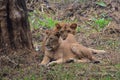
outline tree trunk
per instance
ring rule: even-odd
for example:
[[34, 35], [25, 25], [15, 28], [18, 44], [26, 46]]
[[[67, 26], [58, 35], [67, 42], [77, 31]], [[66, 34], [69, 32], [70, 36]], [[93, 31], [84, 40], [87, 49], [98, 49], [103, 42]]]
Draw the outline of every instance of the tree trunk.
[[[28, 20], [27, 10], [25, 2], [25, 0], [0, 0], [0, 60], [1, 60], [3, 56], [8, 56], [10, 60], [14, 57], [15, 58], [14, 54], [19, 55], [17, 57], [20, 58], [21, 57], [18, 57], [19, 56], [21, 55], [19, 54], [30, 53], [31, 50], [33, 50], [32, 40], [31, 31], [30, 33], [30, 28]], [[0, 61], [2, 64], [3, 62]]]

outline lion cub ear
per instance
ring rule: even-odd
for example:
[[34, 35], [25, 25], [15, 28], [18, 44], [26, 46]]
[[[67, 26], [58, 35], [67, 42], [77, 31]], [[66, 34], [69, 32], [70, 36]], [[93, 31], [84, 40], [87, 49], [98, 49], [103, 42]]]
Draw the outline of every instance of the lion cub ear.
[[76, 23], [72, 23], [70, 26], [70, 28], [75, 30], [77, 28], [77, 24]]
[[55, 25], [58, 30], [62, 29], [61, 28], [60, 24], [58, 23], [55, 24]]

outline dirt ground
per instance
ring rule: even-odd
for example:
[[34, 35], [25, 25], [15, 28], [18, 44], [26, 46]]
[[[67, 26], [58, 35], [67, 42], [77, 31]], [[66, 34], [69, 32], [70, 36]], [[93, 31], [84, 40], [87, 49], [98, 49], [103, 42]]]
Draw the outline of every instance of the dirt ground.
[[[118, 0], [103, 0], [106, 4], [106, 6], [104, 7], [96, 4], [95, 2], [100, 0], [83, 0], [83, 2], [81, 2], [82, 0], [78, 1], [80, 0], [73, 1], [75, 0], [70, 0], [67, 2], [60, 0], [56, 1], [50, 0], [49, 5], [51, 9], [47, 9], [45, 13], [47, 14], [51, 13], [55, 15], [54, 16], [52, 15], [53, 18], [61, 21], [68, 20], [72, 21], [77, 20], [78, 27], [81, 29], [77, 32], [75, 36], [77, 41], [87, 47], [90, 47], [96, 49], [103, 49], [108, 52], [105, 54], [95, 54], [95, 55], [101, 62], [100, 64], [84, 63], [79, 64], [75, 63], [69, 63], [47, 67], [40, 66], [38, 65], [41, 61], [43, 57], [43, 53], [41, 51], [41, 44], [44, 37], [42, 34], [41, 28], [36, 30], [32, 30], [33, 40], [34, 46], [37, 54], [36, 58], [36, 62], [32, 62], [26, 66], [20, 65], [24, 67], [16, 67], [17, 64], [12, 61], [10, 61], [10, 65], [15, 64], [11, 66], [5, 66], [1, 68], [0, 69], [0, 80], [119, 80], [120, 78], [120, 1]], [[99, 31], [97, 31], [93, 28], [91, 24], [91, 20], [93, 17], [100, 18], [100, 17], [104, 17], [105, 19], [109, 18], [113, 19], [112, 20], [106, 27]], [[30, 5], [30, 3], [27, 4], [30, 11], [36, 9], [35, 4], [38, 5], [36, 1], [35, 3]], [[20, 57], [17, 58], [25, 57], [24, 55]], [[14, 59], [12, 60], [16, 60], [20, 61], [18, 59]], [[25, 62], [24, 60], [23, 58], [23, 62]], [[52, 10], [52, 12], [49, 11]], [[9, 60], [9, 58], [6, 59]]]

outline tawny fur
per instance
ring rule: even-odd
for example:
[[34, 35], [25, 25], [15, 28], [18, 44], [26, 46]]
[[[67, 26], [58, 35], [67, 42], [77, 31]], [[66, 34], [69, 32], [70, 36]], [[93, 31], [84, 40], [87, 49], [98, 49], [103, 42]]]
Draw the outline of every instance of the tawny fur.
[[[47, 47], [49, 43], [53, 43], [56, 41], [52, 42], [51, 41], [50, 39], [53, 38], [58, 38], [56, 39], [58, 43], [57, 44], [58, 45], [59, 43], [59, 46], [55, 49], [57, 50], [51, 50], [47, 48], [45, 48], [45, 53], [42, 63], [41, 61], [41, 65], [50, 65], [55, 63], [57, 64], [64, 63], [70, 60], [73, 60], [75, 62], [79, 62], [77, 63], [82, 62], [88, 62], [86, 61], [81, 60], [82, 58], [86, 58], [90, 60], [91, 62], [95, 62], [95, 63], [99, 62], [98, 60], [94, 58], [92, 54], [93, 54], [94, 50], [95, 49], [87, 48], [79, 44], [75, 39], [73, 34], [68, 34], [67, 38], [65, 39], [67, 40], [63, 40], [59, 38], [60, 37], [53, 35], [56, 33], [52, 34], [51, 32], [51, 36], [47, 39], [46, 43]], [[52, 46], [55, 46], [56, 44], [52, 44], [48, 46], [51, 48], [55, 48]], [[95, 52], [97, 51], [96, 49]], [[55, 61], [50, 61], [53, 60]], [[100, 50], [99, 51], [100, 53]]]
[[[66, 39], [67, 35], [67, 33], [70, 33], [75, 35], [77, 26], [77, 24], [75, 23], [69, 24], [71, 23], [56, 23], [54, 28], [52, 30], [54, 32], [60, 32], [61, 37], [62, 39]], [[45, 53], [45, 47], [46, 39], [48, 38], [49, 32], [50, 30], [46, 30], [45, 32], [46, 34], [42, 42], [42, 53]]]
[[[86, 58], [90, 60], [92, 62], [99, 62], [98, 60], [94, 58], [92, 54], [99, 53], [105, 53], [105, 51], [103, 50], [96, 50], [91, 48], [87, 48], [84, 46], [80, 44], [77, 44], [79, 43], [75, 40], [74, 35], [76, 31], [75, 31], [77, 27], [77, 24], [75, 23], [69, 24], [65, 24], [66, 23], [62, 24], [56, 24], [56, 27], [52, 30], [54, 31], [47, 31], [47, 35], [46, 39], [44, 43], [45, 52], [44, 57], [41, 63], [41, 65], [45, 65], [47, 64], [49, 65], [55, 63], [64, 63], [70, 60], [73, 60], [75, 62], [88, 62], [85, 60], [81, 60], [82, 58]], [[58, 35], [56, 36], [57, 33], [59, 33], [59, 36]], [[50, 62], [51, 60], [55, 60], [51, 62]], [[58, 37], [60, 37], [61, 35], [61, 38]]]

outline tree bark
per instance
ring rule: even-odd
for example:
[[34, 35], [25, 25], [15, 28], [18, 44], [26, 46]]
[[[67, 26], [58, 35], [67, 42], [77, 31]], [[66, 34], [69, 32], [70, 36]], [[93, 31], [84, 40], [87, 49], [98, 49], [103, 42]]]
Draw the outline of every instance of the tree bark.
[[17, 55], [33, 50], [32, 38], [30, 30], [30, 28], [28, 20], [27, 10], [25, 2], [25, 0], [0, 0], [0, 58], [1, 60], [1, 56], [5, 55], [8, 54], [6, 55], [10, 55], [13, 56], [10, 54], [15, 52], [20, 54]]

